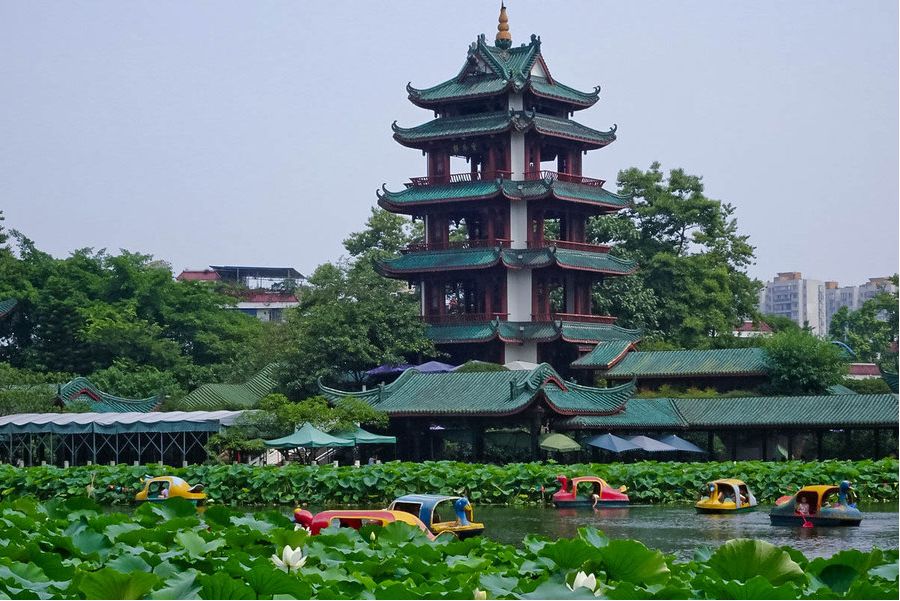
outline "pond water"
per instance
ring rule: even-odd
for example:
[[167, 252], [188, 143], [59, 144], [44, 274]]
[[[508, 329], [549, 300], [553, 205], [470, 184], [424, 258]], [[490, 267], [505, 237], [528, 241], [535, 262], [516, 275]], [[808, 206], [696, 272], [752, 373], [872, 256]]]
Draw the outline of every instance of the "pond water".
[[733, 515], [698, 515], [691, 505], [639, 505], [616, 509], [593, 509], [514, 508], [475, 506], [475, 520], [485, 523], [485, 535], [504, 543], [519, 545], [527, 534], [534, 534], [552, 538], [572, 537], [579, 527], [590, 525], [602, 531], [611, 538], [628, 538], [638, 540], [650, 547], [674, 554], [683, 560], [690, 559], [695, 549], [704, 546], [715, 547], [732, 538], [756, 538], [778, 545], [789, 545], [803, 552], [807, 557], [828, 556], [845, 549], [868, 550], [872, 548], [893, 549], [898, 548], [898, 503], [860, 506], [865, 515], [860, 527], [809, 529], [771, 526], [768, 513], [771, 506], [760, 506], [756, 511]]

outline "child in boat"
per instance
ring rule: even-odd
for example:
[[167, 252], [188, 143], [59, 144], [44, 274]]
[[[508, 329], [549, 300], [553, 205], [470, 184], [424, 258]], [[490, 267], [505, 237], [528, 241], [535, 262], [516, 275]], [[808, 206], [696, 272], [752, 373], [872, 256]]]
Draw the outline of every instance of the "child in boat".
[[798, 499], [796, 508], [796, 512], [802, 515], [808, 515], [809, 513], [810, 507], [806, 497], [805, 496]]
[[593, 502], [592, 508], [596, 509], [598, 503], [600, 499], [600, 497], [596, 492], [591, 495]]

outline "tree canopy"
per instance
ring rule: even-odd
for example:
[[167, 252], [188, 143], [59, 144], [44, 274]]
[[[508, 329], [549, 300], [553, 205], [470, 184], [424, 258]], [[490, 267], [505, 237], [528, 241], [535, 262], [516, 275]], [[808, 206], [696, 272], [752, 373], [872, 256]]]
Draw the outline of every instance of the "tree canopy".
[[767, 361], [770, 372], [769, 383], [770, 393], [787, 395], [824, 394], [830, 386], [841, 383], [848, 369], [841, 350], [835, 345], [809, 332], [797, 329], [779, 332], [766, 340]]
[[701, 177], [687, 174], [681, 169], [674, 169], [664, 174], [659, 163], [653, 163], [647, 172], [633, 167], [618, 174], [619, 193], [633, 197], [632, 207], [615, 215], [592, 219], [589, 225], [589, 242], [615, 244], [614, 254], [638, 261], [639, 270], [636, 274], [619, 278], [612, 278], [595, 292], [594, 301], [599, 311], [619, 316], [622, 326], [643, 328], [647, 337], [665, 339], [679, 346], [694, 348], [708, 345], [710, 337], [731, 331], [742, 319], [756, 314], [757, 294], [760, 284], [747, 275], [746, 268], [754, 262], [754, 249], [747, 236], [739, 233], [733, 205], [706, 197]]
[[[842, 307], [833, 315], [828, 334], [834, 339], [846, 343], [855, 353], [858, 361], [869, 362], [878, 362], [891, 371], [895, 371], [897, 367], [897, 352], [891, 349], [891, 343], [897, 341], [899, 324], [898, 319], [898, 294], [885, 291], [865, 301], [857, 311], [851, 311], [846, 307]], [[894, 285], [898, 286], [898, 277], [896, 273], [892, 278]]]

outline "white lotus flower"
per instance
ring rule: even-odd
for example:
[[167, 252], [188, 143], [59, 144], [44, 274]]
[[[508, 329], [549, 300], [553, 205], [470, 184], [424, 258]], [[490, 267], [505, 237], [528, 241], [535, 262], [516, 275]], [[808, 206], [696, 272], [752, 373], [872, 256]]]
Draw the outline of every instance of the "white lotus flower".
[[374, 543], [376, 540], [376, 535], [374, 531], [373, 530], [370, 534], [370, 541]]
[[582, 571], [579, 571], [576, 576], [572, 585], [567, 585], [568, 588], [573, 591], [576, 589], [583, 587], [588, 589], [593, 592], [597, 587], [597, 581], [594, 574], [589, 575]]
[[487, 595], [486, 591], [476, 588], [473, 592], [473, 599], [477, 601], [483, 600], [487, 600]]
[[285, 571], [289, 570], [294, 571], [299, 570], [305, 563], [308, 557], [304, 557], [301, 548], [294, 549], [286, 545], [283, 550], [281, 558], [273, 554], [271, 558], [275, 566]]
[[302, 530], [311, 535], [311, 529], [301, 524], [295, 524], [294, 529], [295, 531], [299, 531]]

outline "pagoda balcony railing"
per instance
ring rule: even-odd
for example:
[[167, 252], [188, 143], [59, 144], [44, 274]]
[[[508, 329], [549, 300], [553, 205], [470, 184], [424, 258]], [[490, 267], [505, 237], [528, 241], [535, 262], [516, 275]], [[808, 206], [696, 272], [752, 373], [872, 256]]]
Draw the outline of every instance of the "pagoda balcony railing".
[[552, 312], [544, 314], [532, 314], [532, 321], [538, 322], [557, 321], [567, 321], [589, 323], [614, 324], [618, 319], [612, 316], [583, 314], [561, 313]]
[[468, 172], [444, 175], [416, 177], [412, 178], [408, 187], [417, 187], [481, 181], [485, 181], [498, 179], [509, 179], [512, 171], [498, 170], [471, 173], [473, 172]]
[[409, 244], [406, 248], [400, 250], [403, 255], [412, 252], [448, 250], [455, 250], [485, 248], [509, 248], [511, 241], [507, 239], [476, 239], [474, 240], [450, 241], [429, 243], [421, 242]]
[[611, 245], [605, 245], [559, 240], [546, 239], [537, 241], [528, 241], [527, 245], [529, 249], [537, 249], [554, 247], [572, 250], [602, 253], [607, 253], [611, 250]]
[[605, 180], [586, 177], [579, 175], [558, 172], [546, 170], [528, 171], [525, 174], [525, 180], [530, 181], [546, 179], [547, 180], [579, 184], [597, 187], [601, 187], [605, 184]]
[[492, 321], [495, 319], [506, 320], [509, 313], [503, 313], [495, 312], [493, 313], [466, 313], [435, 315], [424, 315], [419, 318], [424, 322], [435, 325], [448, 324], [483, 323]]

